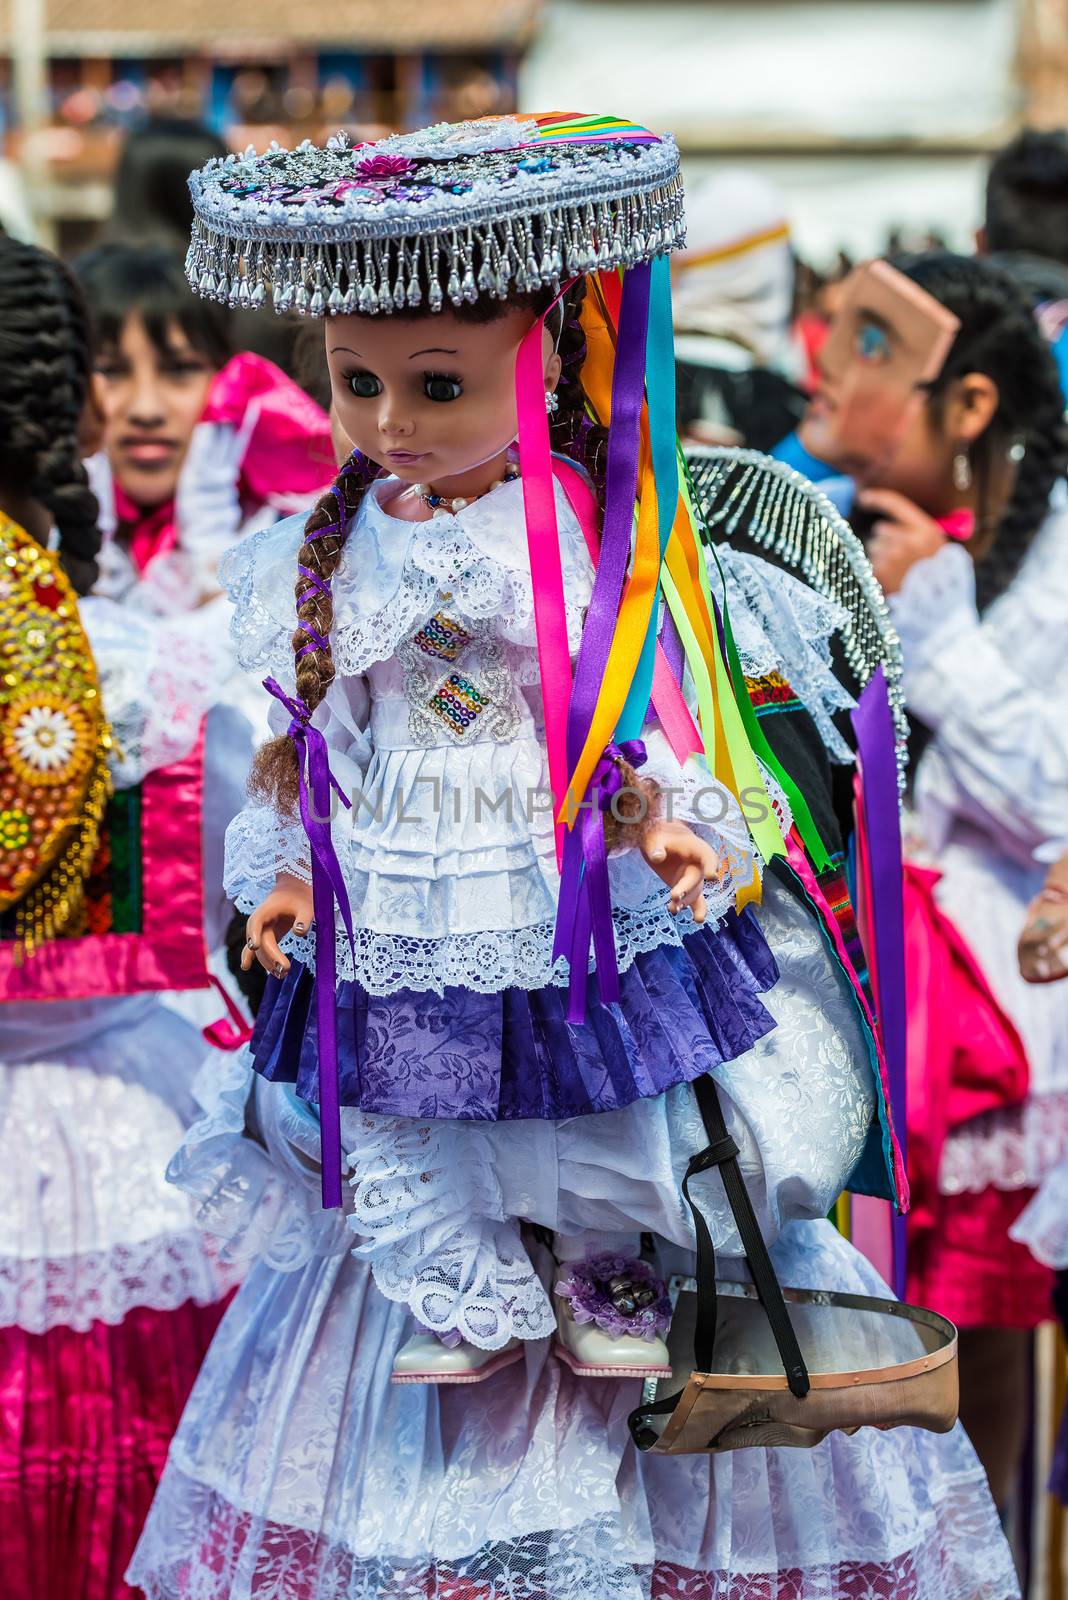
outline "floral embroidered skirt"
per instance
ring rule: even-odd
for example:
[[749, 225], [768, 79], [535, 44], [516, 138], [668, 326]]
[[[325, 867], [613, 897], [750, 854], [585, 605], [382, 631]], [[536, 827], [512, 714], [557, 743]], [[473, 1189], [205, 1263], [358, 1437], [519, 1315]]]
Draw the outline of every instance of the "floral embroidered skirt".
[[[618, 1109], [687, 1082], [744, 1053], [775, 1026], [760, 998], [779, 979], [775, 959], [752, 913], [730, 911], [718, 930], [701, 926], [675, 944], [643, 952], [620, 975], [621, 1001], [607, 1006], [599, 1002], [594, 975], [588, 981], [586, 1021], [578, 1027], [567, 1022], [568, 991], [563, 984], [485, 994], [448, 986], [443, 994], [407, 989], [375, 996], [354, 980], [337, 984], [337, 1003], [341, 1104], [385, 1115], [458, 1120], [563, 1119]], [[283, 980], [270, 979], [252, 1043], [253, 1066], [268, 1080], [294, 1083], [301, 1098], [318, 1103], [318, 1056], [313, 973], [295, 961]]]

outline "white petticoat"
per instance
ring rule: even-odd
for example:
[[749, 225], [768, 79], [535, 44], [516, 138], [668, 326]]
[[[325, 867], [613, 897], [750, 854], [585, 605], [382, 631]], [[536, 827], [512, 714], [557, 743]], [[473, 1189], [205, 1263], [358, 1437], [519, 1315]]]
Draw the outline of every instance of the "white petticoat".
[[[391, 1360], [412, 1326], [401, 1309], [376, 1294], [366, 1266], [328, 1248], [291, 1273], [256, 1264], [219, 1330], [185, 1413], [128, 1578], [155, 1600], [445, 1600], [456, 1595], [491, 1600], [761, 1600], [1018, 1600], [1018, 1584], [981, 1469], [962, 1431], [939, 1437], [909, 1429], [833, 1436], [813, 1450], [745, 1450], [719, 1458], [638, 1458], [627, 1438], [626, 1417], [639, 1398], [637, 1384], [577, 1379], [549, 1355], [548, 1343], [528, 1346], [527, 1359], [472, 1390], [390, 1385]], [[784, 1282], [872, 1294], [887, 1292], [870, 1267], [827, 1223], [791, 1224], [774, 1251]]]
[[38, 1334], [58, 1325], [83, 1331], [95, 1320], [117, 1325], [134, 1306], [169, 1311], [191, 1300], [204, 1306], [219, 1300], [239, 1278], [235, 1269], [218, 1266], [194, 1222], [192, 1202], [164, 1180], [168, 1157], [196, 1113], [189, 1086], [206, 1048], [197, 1031], [151, 996], [42, 1004], [9, 1003], [3, 1011], [4, 1060], [0, 1064], [0, 1325]]

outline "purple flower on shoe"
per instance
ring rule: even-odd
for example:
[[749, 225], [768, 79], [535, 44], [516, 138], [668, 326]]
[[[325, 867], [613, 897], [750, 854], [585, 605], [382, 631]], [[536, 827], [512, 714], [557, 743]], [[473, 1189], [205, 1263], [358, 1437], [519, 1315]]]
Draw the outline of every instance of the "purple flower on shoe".
[[422, 1333], [435, 1336], [442, 1345], [449, 1350], [455, 1348], [463, 1341], [463, 1337], [459, 1329], [452, 1328], [443, 1332], [432, 1328], [415, 1319], [417, 1329]]
[[626, 1257], [606, 1254], [569, 1264], [555, 1286], [555, 1293], [569, 1300], [574, 1321], [579, 1324], [593, 1323], [612, 1338], [637, 1337], [650, 1341], [665, 1334], [670, 1326], [672, 1307], [664, 1284], [647, 1263]]

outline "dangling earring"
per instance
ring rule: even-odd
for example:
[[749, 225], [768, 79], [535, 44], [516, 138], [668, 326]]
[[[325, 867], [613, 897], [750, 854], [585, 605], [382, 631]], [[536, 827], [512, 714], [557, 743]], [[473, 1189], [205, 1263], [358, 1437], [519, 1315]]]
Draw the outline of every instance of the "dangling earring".
[[545, 398], [546, 412], [551, 415], [557, 412], [559, 408], [559, 399], [555, 391], [545, 391]]
[[954, 487], [961, 492], [967, 491], [972, 486], [972, 474], [970, 462], [966, 448], [961, 448], [955, 455], [953, 459], [953, 477]]

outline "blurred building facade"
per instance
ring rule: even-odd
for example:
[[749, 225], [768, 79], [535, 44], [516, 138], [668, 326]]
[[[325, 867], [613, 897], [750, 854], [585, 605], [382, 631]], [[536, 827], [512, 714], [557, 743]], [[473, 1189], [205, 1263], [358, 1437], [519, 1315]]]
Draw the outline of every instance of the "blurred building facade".
[[749, 166], [774, 182], [788, 198], [797, 242], [804, 254], [827, 266], [841, 248], [855, 255], [881, 249], [892, 232], [908, 245], [935, 234], [958, 248], [969, 248], [980, 212], [988, 156], [1026, 120], [1047, 126], [1068, 123], [1068, 0], [654, 0], [547, 0], [536, 43], [521, 67], [520, 98], [523, 105], [604, 106], [677, 134], [690, 180], [713, 165]]

